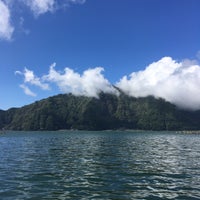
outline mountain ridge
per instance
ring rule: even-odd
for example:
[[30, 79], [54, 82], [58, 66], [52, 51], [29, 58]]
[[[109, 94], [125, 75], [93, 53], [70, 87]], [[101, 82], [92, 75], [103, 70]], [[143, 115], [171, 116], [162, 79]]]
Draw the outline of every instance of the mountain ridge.
[[156, 98], [152, 96], [136, 98], [135, 97], [131, 97], [119, 91], [120, 95], [117, 95], [100, 92], [98, 98], [82, 96], [77, 96], [70, 94], [61, 94], [47, 98], [19, 108], [12, 108], [5, 111], [0, 110], [0, 129], [13, 130], [25, 130], [29, 131], [46, 130], [57, 130], [66, 129], [91, 130], [124, 129], [160, 130], [200, 130], [200, 111], [192, 111], [182, 110], [161, 98]]

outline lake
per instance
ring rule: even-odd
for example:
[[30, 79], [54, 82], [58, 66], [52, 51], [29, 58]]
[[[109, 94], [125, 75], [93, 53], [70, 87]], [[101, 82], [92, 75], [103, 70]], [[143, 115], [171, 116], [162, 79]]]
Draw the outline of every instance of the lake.
[[200, 199], [200, 135], [196, 134], [183, 134], [172, 132], [140, 132], [118, 131], [93, 132], [79, 131], [59, 131], [55, 132], [9, 132], [0, 135], [0, 199], [5, 200], [21, 200], [25, 199], [40, 200], [44, 199], [49, 200], [63, 200], [67, 199], [82, 200], [94, 199], [109, 200], [117, 200], [146, 199], [150, 200], [165, 199], [183, 199], [187, 200]]

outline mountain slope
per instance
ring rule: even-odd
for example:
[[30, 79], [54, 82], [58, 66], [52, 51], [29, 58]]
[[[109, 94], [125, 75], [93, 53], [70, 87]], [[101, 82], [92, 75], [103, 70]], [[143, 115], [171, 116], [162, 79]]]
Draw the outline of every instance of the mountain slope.
[[121, 92], [119, 96], [110, 94], [100, 93], [98, 99], [84, 96], [75, 96], [71, 94], [64, 94], [51, 97], [20, 108], [13, 108], [6, 111], [0, 111], [0, 128], [12, 130], [49, 130], [70, 129], [93, 130], [118, 129], [133, 129], [156, 130], [195, 130], [200, 129], [200, 111], [193, 112], [181, 110], [172, 104], [162, 99], [157, 99], [151, 96], [143, 98], [136, 98], [125, 95]]

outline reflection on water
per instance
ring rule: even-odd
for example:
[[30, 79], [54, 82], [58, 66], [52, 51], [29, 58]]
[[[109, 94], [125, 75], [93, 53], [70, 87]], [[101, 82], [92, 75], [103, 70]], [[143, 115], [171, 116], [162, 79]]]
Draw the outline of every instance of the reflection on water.
[[6, 200], [13, 199], [19, 200], [26, 199], [77, 199], [100, 199], [104, 200], [109, 199], [113, 200], [138, 199], [200, 199], [200, 170], [199, 166], [200, 154], [200, 135], [187, 135], [172, 133], [158, 133], [144, 132], [140, 133], [120, 132], [74, 132], [11, 132], [5, 135], [0, 135], [0, 199]]

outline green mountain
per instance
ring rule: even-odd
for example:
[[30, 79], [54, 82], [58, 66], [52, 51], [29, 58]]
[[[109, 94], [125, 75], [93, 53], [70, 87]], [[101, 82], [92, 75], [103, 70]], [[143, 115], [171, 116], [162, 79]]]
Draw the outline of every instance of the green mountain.
[[15, 130], [52, 130], [69, 129], [92, 130], [119, 129], [132, 129], [155, 130], [200, 130], [200, 111], [194, 111], [196, 112], [181, 110], [174, 105], [161, 98], [157, 99], [151, 96], [143, 98], [136, 98], [128, 96], [121, 92], [119, 96], [117, 96], [112, 94], [100, 93], [98, 99], [84, 96], [75, 96], [71, 94], [62, 94], [48, 98], [20, 108], [12, 108], [6, 111], [0, 110], [0, 129]]

